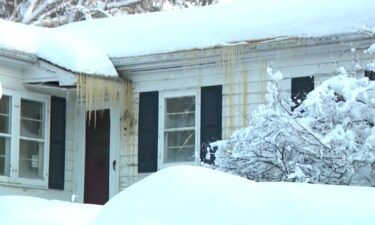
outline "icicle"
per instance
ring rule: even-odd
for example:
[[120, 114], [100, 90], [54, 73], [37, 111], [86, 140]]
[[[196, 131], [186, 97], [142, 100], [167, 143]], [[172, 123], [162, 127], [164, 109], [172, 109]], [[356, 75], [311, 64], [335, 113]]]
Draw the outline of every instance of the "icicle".
[[[77, 97], [78, 103], [83, 105], [84, 109], [88, 112], [88, 121], [91, 121], [91, 117], [94, 116], [95, 121], [96, 119], [96, 108], [104, 108], [105, 103], [107, 102], [111, 103], [118, 100], [123, 86], [123, 81], [105, 79], [97, 77], [84, 74], [77, 74]], [[93, 115], [91, 112], [94, 112]]]
[[[215, 63], [221, 66], [223, 71], [224, 77], [224, 82], [227, 95], [227, 99], [229, 106], [230, 104], [228, 115], [229, 119], [225, 121], [226, 125], [224, 126], [229, 127], [224, 136], [229, 136], [233, 132], [231, 129], [235, 128], [235, 125], [240, 126], [243, 124], [235, 124], [235, 118], [234, 114], [235, 110], [234, 103], [234, 95], [233, 95], [235, 79], [239, 79], [242, 78], [246, 84], [244, 84], [243, 88], [247, 93], [247, 72], [244, 72], [247, 68], [242, 72], [238, 71], [238, 75], [237, 72], [238, 65], [241, 60], [246, 52], [250, 52], [251, 48], [246, 44], [240, 44], [236, 45], [220, 46], [207, 49], [198, 49], [183, 53], [186, 59], [184, 63], [184, 68], [188, 69], [193, 66], [198, 66], [204, 64]], [[243, 110], [247, 114], [247, 104], [248, 99], [245, 93], [242, 98]], [[239, 94], [237, 98], [241, 98]]]

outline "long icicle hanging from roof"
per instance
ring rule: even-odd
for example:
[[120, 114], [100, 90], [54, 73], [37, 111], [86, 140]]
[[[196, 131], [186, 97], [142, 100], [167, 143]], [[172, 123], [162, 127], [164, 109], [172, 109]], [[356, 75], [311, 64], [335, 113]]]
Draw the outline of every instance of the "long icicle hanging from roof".
[[[123, 94], [124, 82], [122, 81], [105, 79], [92, 76], [84, 74], [77, 74], [77, 97], [78, 103], [83, 105], [86, 112], [90, 112], [88, 115], [88, 119], [90, 122], [92, 113], [91, 112], [95, 112], [99, 109], [104, 109], [106, 103], [112, 103], [120, 99], [121, 92]], [[96, 113], [93, 114], [96, 116]]]

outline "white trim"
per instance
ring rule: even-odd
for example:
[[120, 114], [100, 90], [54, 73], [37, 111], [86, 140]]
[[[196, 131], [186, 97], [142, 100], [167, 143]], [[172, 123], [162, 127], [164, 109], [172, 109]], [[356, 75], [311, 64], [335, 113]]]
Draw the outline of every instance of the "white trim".
[[[199, 154], [200, 144], [200, 87], [195, 89], [189, 89], [177, 91], [169, 91], [159, 92], [159, 103], [158, 134], [158, 170], [167, 167], [176, 165], [197, 164], [200, 162]], [[174, 163], [163, 163], [164, 153], [164, 134], [165, 130], [164, 125], [165, 125], [164, 121], [165, 115], [165, 98], [185, 97], [186, 96], [195, 96], [195, 161], [184, 162]]]
[[[11, 153], [10, 158], [10, 162], [11, 166], [10, 171], [10, 177], [2, 176], [0, 178], [1, 181], [10, 185], [18, 185], [42, 188], [48, 188], [48, 179], [49, 157], [49, 151], [50, 107], [50, 97], [48, 96], [33, 93], [4, 89], [3, 94], [11, 97], [11, 101], [10, 124], [11, 129], [10, 134]], [[43, 124], [44, 128], [43, 135], [43, 139], [38, 139], [38, 142], [43, 142], [43, 179], [33, 179], [23, 178], [19, 177], [19, 151], [20, 143], [19, 145], [21, 139], [31, 139], [29, 138], [22, 138], [20, 132], [21, 106], [21, 99], [29, 100], [38, 102], [42, 103], [43, 107]]]
[[[114, 104], [110, 109], [110, 139], [109, 172], [109, 198], [111, 198], [118, 193], [119, 167], [119, 161], [118, 152], [120, 136], [120, 111], [118, 104]], [[116, 165], [114, 169], [113, 167], [113, 162], [116, 161]]]
[[76, 84], [76, 77], [74, 73], [69, 71], [64, 70], [44, 61], [39, 61], [38, 65], [36, 68], [35, 66], [30, 69], [25, 75], [23, 81], [24, 84], [31, 83], [39, 83], [52, 82], [56, 81], [58, 82], [60, 86], [72, 86]]
[[76, 146], [75, 150], [76, 149], [74, 158], [76, 159], [75, 162], [74, 168], [75, 174], [76, 194], [77, 199], [75, 200], [78, 202], [83, 203], [84, 199], [84, 189], [85, 167], [85, 129], [86, 117], [85, 115], [86, 111], [83, 106], [77, 104], [77, 119], [75, 127], [77, 139]]

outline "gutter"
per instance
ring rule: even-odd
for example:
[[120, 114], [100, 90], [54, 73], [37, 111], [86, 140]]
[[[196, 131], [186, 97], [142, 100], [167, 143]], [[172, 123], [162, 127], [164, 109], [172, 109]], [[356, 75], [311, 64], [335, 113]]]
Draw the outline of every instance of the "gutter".
[[37, 56], [33, 54], [27, 53], [20, 51], [3, 48], [0, 47], [0, 57], [1, 57], [14, 61], [24, 64], [34, 64], [38, 62], [38, 58]]
[[[261, 52], [265, 55], [262, 57], [272, 56], [274, 50], [281, 50], [308, 47], [315, 47], [316, 51], [327, 51], [327, 45], [334, 44], [350, 45], [353, 42], [360, 42], [364, 45], [371, 45], [375, 40], [375, 34], [363, 33], [348, 33], [318, 37], [280, 37], [257, 40], [250, 40], [231, 43], [223, 45], [219, 45], [203, 49], [191, 49], [179, 51], [148, 55], [128, 57], [111, 58], [111, 60], [120, 74], [144, 71], [175, 68], [182, 68], [188, 66], [195, 66], [215, 64], [221, 60], [221, 56], [223, 49], [232, 47], [237, 48], [241, 51], [241, 56], [238, 60], [250, 59], [254, 57], [252, 54]], [[194, 62], [187, 65], [186, 62]]]

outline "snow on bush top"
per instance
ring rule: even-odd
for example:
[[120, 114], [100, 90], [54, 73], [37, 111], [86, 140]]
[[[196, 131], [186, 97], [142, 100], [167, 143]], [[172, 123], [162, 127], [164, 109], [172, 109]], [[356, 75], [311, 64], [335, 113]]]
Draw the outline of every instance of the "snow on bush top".
[[[356, 164], [360, 162], [366, 162], [372, 166], [375, 161], [375, 82], [371, 81], [366, 77], [359, 79], [348, 77], [345, 75], [340, 75], [328, 79], [312, 91], [307, 97], [300, 107], [301, 115], [305, 120], [307, 119], [313, 123], [304, 123], [306, 128], [313, 132], [320, 138], [321, 142], [332, 149], [332, 153], [337, 154], [337, 159], [344, 154], [348, 164], [353, 166], [354, 170], [356, 169]], [[356, 170], [352, 177], [354, 184], [360, 184], [360, 180], [354, 180], [360, 173]], [[372, 177], [367, 179], [375, 183], [373, 173]], [[367, 170], [372, 172], [372, 168]], [[364, 168], [363, 163], [360, 167]], [[365, 180], [362, 176], [361, 179]]]
[[338, 0], [329, 1], [321, 0], [282, 0], [268, 0], [264, 1], [250, 0], [238, 0], [230, 3], [213, 5], [205, 7], [163, 12], [150, 13], [79, 22], [52, 29], [44, 28], [39, 28], [16, 24], [0, 20], [0, 48], [8, 48], [34, 54], [50, 62], [75, 72], [111, 76], [117, 76], [116, 71], [108, 57], [127, 57], [171, 52], [190, 49], [213, 47], [238, 42], [290, 36], [307, 37], [316, 37], [334, 34], [357, 32], [364, 29], [370, 30], [375, 28], [375, 15], [372, 11], [375, 7], [375, 1], [371, 0], [344, 1]]
[[162, 170], [129, 187], [111, 199], [102, 209], [98, 215], [95, 225], [120, 224], [143, 225], [191, 225], [195, 224], [214, 225], [245, 225], [252, 224], [273, 225], [277, 224], [300, 225], [332, 224], [349, 225], [357, 224], [366, 225], [372, 225], [375, 220], [375, 210], [373, 206], [373, 199], [375, 199], [375, 188], [317, 185], [289, 183], [258, 183], [232, 175], [201, 167], [185, 166], [178, 166]]
[[[375, 186], [375, 175], [374, 171], [375, 161], [375, 82], [371, 81], [366, 77], [358, 79], [342, 75], [338, 75], [325, 81], [309, 93], [301, 105], [292, 111], [293, 106], [289, 98], [285, 99], [280, 95], [277, 79], [272, 81], [267, 85], [267, 104], [261, 106], [250, 115], [248, 127], [236, 131], [229, 140], [211, 144], [219, 147], [215, 154], [215, 167], [221, 170], [228, 171], [258, 181], [296, 181], [300, 182]], [[269, 73], [274, 79], [282, 77], [278, 72], [274, 74], [269, 69]], [[347, 74], [343, 69], [339, 69], [340, 73]]]

